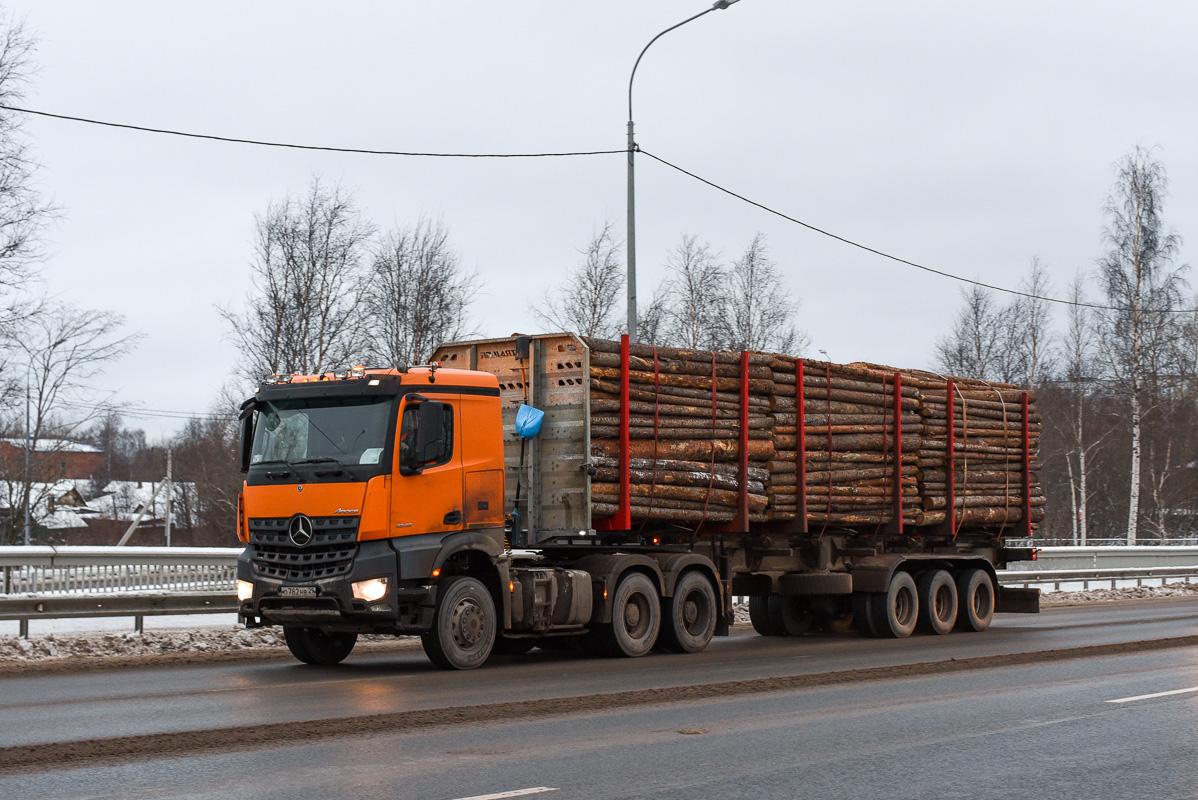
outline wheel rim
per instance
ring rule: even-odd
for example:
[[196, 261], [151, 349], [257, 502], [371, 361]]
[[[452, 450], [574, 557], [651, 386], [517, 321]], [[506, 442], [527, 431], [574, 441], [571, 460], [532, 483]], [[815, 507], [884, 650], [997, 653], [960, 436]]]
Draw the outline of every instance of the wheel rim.
[[683, 614], [683, 626], [689, 635], [698, 636], [705, 633], [710, 620], [710, 608], [701, 592], [695, 590], [688, 593], [685, 597], [682, 610]]
[[943, 622], [951, 620], [952, 606], [952, 599], [951, 594], [947, 586], [942, 586], [936, 591], [934, 606], [937, 619]]
[[988, 615], [991, 601], [988, 587], [984, 585], [979, 585], [974, 593], [973, 600], [973, 607], [975, 615], [980, 619], [985, 619]]
[[484, 629], [484, 615], [481, 607], [474, 599], [467, 598], [462, 600], [455, 606], [451, 625], [454, 641], [460, 647], [467, 650], [477, 646], [483, 637]]
[[622, 616], [624, 628], [629, 637], [635, 640], [643, 637], [648, 632], [650, 621], [650, 611], [648, 599], [639, 592], [629, 597]]
[[894, 616], [901, 626], [908, 626], [913, 620], [916, 607], [915, 598], [912, 592], [904, 586], [894, 595]]

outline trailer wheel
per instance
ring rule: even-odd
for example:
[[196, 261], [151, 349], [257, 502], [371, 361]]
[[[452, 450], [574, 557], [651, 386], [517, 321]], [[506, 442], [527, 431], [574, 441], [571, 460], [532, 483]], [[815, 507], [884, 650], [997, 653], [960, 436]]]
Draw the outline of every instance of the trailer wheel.
[[604, 652], [614, 657], [639, 657], [649, 652], [656, 642], [661, 626], [661, 607], [657, 588], [647, 576], [637, 571], [625, 575], [618, 584], [612, 600], [612, 624], [598, 627], [595, 633]]
[[482, 583], [475, 578], [463, 576], [454, 576], [445, 581], [438, 589], [432, 628], [420, 636], [427, 657], [437, 666], [444, 669], [472, 669], [482, 665], [492, 652], [497, 635], [497, 618], [493, 599]]
[[874, 594], [871, 602], [872, 622], [876, 630], [876, 634], [883, 638], [903, 638], [909, 636], [914, 631], [919, 615], [919, 596], [915, 582], [909, 573], [899, 571], [893, 575], [887, 592]]
[[784, 635], [784, 631], [774, 625], [769, 613], [768, 604], [769, 595], [752, 595], [749, 599], [749, 607], [750, 621], [755, 631], [762, 636], [779, 636]]
[[684, 573], [676, 582], [673, 597], [666, 599], [662, 610], [661, 643], [668, 651], [693, 653], [702, 651], [710, 642], [714, 635], [717, 619], [717, 604], [715, 591], [710, 581], [699, 572], [693, 570]]
[[810, 631], [812, 623], [812, 616], [805, 602], [796, 597], [778, 594], [772, 594], [768, 596], [767, 609], [771, 622], [774, 628], [781, 631], [780, 635], [793, 636], [802, 636]]
[[869, 638], [876, 638], [881, 636], [874, 623], [874, 593], [858, 591], [852, 593], [852, 625], [863, 636]]
[[284, 626], [284, 638], [290, 652], [300, 661], [307, 664], [331, 666], [339, 663], [347, 657], [355, 646], [357, 634], [352, 632], [327, 632], [312, 628]]
[[958, 598], [958, 608], [956, 623], [956, 630], [981, 632], [989, 627], [993, 617], [995, 605], [995, 595], [992, 581], [988, 573], [981, 569], [969, 569], [960, 573], [956, 578], [956, 586]]
[[937, 634], [947, 634], [954, 628], [958, 614], [958, 598], [956, 585], [951, 575], [946, 570], [928, 570], [919, 574], [916, 580], [920, 607], [919, 614], [919, 628]]

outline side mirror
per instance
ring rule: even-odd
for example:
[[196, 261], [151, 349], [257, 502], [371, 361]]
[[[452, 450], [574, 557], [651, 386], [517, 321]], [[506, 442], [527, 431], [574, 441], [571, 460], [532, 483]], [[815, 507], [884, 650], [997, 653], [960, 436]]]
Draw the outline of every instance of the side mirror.
[[252, 398], [242, 405], [239, 417], [241, 425], [240, 460], [240, 471], [244, 473], [248, 472], [252, 450], [254, 429], [253, 422], [254, 402]]

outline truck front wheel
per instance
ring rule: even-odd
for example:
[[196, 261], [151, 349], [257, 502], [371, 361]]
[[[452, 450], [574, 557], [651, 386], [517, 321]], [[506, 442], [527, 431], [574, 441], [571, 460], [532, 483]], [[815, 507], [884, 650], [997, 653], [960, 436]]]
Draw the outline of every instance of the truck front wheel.
[[426, 656], [437, 666], [444, 669], [472, 669], [482, 665], [491, 654], [497, 635], [497, 617], [492, 597], [483, 584], [475, 578], [454, 575], [438, 588], [432, 628], [420, 636]]
[[313, 628], [284, 626], [284, 639], [291, 653], [301, 662], [314, 665], [335, 665], [344, 660], [354, 648], [358, 633], [348, 632], [328, 632]]
[[676, 583], [673, 597], [666, 599], [662, 620], [661, 641], [666, 650], [693, 653], [702, 651], [710, 642], [714, 634], [717, 620], [717, 609], [716, 594], [711, 582], [703, 575], [695, 570], [683, 574]]
[[601, 649], [610, 656], [639, 657], [649, 652], [656, 642], [661, 625], [661, 607], [657, 588], [649, 578], [642, 573], [634, 572], [625, 575], [618, 584], [612, 600], [612, 621], [610, 625], [599, 626], [596, 632]]

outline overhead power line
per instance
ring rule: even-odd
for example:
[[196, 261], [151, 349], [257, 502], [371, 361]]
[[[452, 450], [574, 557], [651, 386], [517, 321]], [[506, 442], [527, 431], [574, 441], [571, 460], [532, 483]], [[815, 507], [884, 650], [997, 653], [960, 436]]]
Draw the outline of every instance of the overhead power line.
[[184, 421], [194, 419], [209, 421], [229, 421], [236, 418], [236, 414], [219, 414], [208, 412], [175, 411], [122, 407], [117, 407], [112, 405], [90, 404], [64, 400], [63, 404], [71, 407], [104, 412], [111, 412], [122, 417], [176, 419]]
[[[92, 119], [0, 104], [1, 110], [105, 127], [229, 143], [289, 149], [370, 155], [445, 158], [543, 158], [626, 154], [628, 149], [610, 150], [529, 153], [466, 153], [397, 151], [313, 145], [267, 141], [189, 132]], [[915, 262], [858, 242], [798, 219], [738, 193], [638, 147], [642, 154], [697, 181], [748, 204], [826, 237], [894, 262], [959, 282], [1015, 296], [1058, 304], [1107, 311], [1118, 311], [1118, 307], [1086, 302], [1079, 302], [1012, 289], [961, 276]], [[1162, 313], [1198, 313], [1198, 309], [1169, 309]], [[207, 415], [189, 415], [182, 411], [181, 418]], [[133, 414], [129, 416], [154, 416], [159, 414]]]
[[[1082, 307], [1100, 310], [1117, 311], [1118, 307], [1085, 302], [1080, 302], [1029, 293], [982, 282], [917, 263], [855, 241], [803, 221], [756, 201], [700, 176], [647, 151], [638, 150], [644, 155], [695, 180], [746, 203], [819, 234], [886, 259], [959, 282], [1029, 299], [1041, 300], [1062, 305]], [[1196, 313], [1197, 309], [1170, 309], [1164, 313]]]
[[625, 154], [627, 150], [523, 153], [465, 153], [398, 151], [314, 145], [268, 141], [173, 130], [93, 119], [5, 105], [0, 105], [0, 109], [9, 111], [67, 121], [120, 129], [229, 143], [243, 144], [266, 147], [370, 155], [446, 158], [541, 158]]

